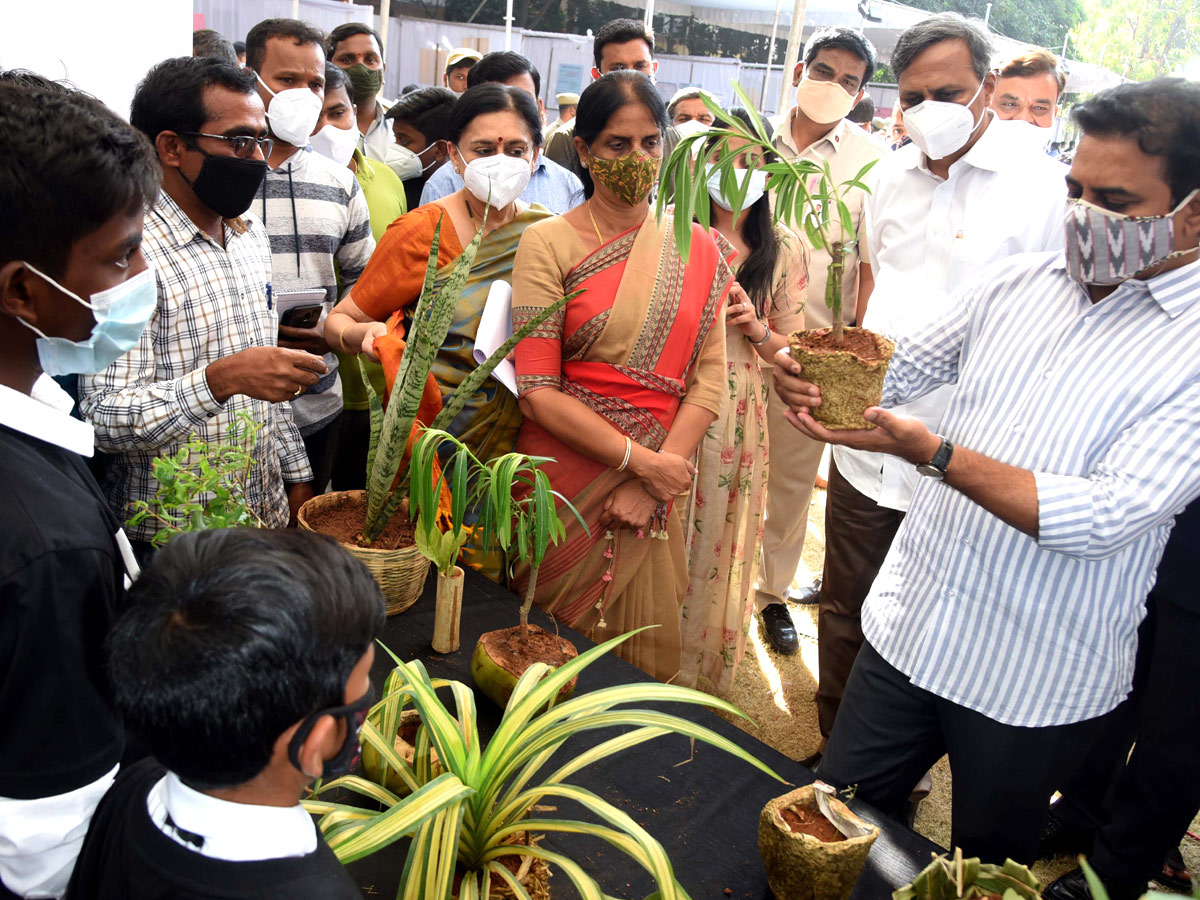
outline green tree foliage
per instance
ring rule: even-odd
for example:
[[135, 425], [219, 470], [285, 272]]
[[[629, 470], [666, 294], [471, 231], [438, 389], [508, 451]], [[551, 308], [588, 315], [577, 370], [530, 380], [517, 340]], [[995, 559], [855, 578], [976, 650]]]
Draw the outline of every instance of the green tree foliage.
[[[1061, 48], [1065, 36], [1085, 19], [1085, 10], [1079, 0], [993, 0], [989, 23], [990, 28], [1007, 37], [1056, 50]], [[933, 12], [954, 11], [968, 17], [983, 19], [986, 13], [987, 0], [905, 0], [909, 5]], [[1133, 0], [1140, 3], [1146, 0]]]
[[1188, 61], [1200, 55], [1200, 0], [1084, 0], [1087, 18], [1073, 34], [1078, 57], [1086, 61], [1103, 65], [1133, 80], [1143, 80], [1171, 74]]

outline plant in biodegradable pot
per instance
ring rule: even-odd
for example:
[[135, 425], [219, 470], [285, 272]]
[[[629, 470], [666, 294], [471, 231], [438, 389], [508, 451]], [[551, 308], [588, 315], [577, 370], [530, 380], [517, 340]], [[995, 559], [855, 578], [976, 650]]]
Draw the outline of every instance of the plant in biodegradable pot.
[[961, 848], [956, 848], [952, 858], [946, 855], [935, 856], [932, 862], [909, 884], [892, 893], [893, 900], [1040, 900], [1041, 885], [1027, 867], [1008, 859], [1003, 865], [981, 863], [978, 858], [963, 859]]
[[239, 411], [228, 427], [226, 441], [205, 442], [195, 434], [175, 454], [156, 458], [152, 465], [152, 473], [158, 484], [152, 501], [140, 500], [130, 504], [131, 516], [126, 524], [133, 527], [149, 521], [159, 526], [151, 541], [155, 548], [161, 547], [177, 534], [210, 529], [243, 526], [262, 527], [263, 523], [247, 502], [245, 486], [252, 469], [257, 463], [254, 452], [263, 425], [254, 421], [247, 411]]
[[[557, 702], [561, 687], [631, 635], [627, 633], [592, 648], [555, 669], [534, 662], [518, 681], [498, 726], [485, 747], [477, 726], [474, 692], [464, 683], [431, 680], [420, 661], [405, 663], [392, 654], [396, 667], [385, 683], [384, 695], [365, 721], [360, 740], [378, 754], [386, 784], [393, 775], [411, 795], [403, 799], [395, 791], [352, 774], [324, 784], [304, 806], [319, 817], [319, 825], [334, 853], [345, 863], [383, 850], [401, 837], [411, 834], [398, 897], [402, 900], [510, 898], [546, 900], [550, 865], [568, 877], [580, 898], [600, 900], [610, 894], [568, 854], [540, 845], [546, 833], [582, 835], [606, 841], [638, 863], [655, 879], [659, 900], [688, 900], [662, 845], [625, 811], [568, 779], [581, 769], [663, 734], [675, 733], [711, 744], [779, 779], [777, 774], [737, 745], [703, 726], [655, 709], [629, 708], [630, 702], [672, 702], [706, 706], [745, 718], [735, 706], [699, 691], [655, 682], [612, 686]], [[410, 704], [420, 715], [411, 762], [397, 753], [388, 735]], [[567, 739], [582, 732], [617, 727], [624, 731], [572, 755], [556, 755]], [[359, 807], [327, 801], [321, 795], [337, 787], [362, 795], [370, 804]], [[565, 802], [590, 817], [579, 821], [553, 812]], [[439, 802], [439, 811], [415, 824], [414, 803], [430, 809]], [[456, 711], [452, 714], [436, 692], [448, 688]]]
[[[417, 417], [429, 370], [450, 329], [456, 307], [483, 236], [482, 227], [441, 279], [436, 266], [443, 220], [439, 220], [434, 232], [421, 293], [412, 316], [412, 326], [385, 409], [359, 361], [369, 398], [371, 424], [366, 491], [333, 492], [316, 496], [303, 505], [298, 516], [300, 527], [335, 537], [369, 567], [382, 587], [389, 615], [402, 612], [420, 597], [430, 562], [416, 546], [409, 515], [409, 454], [419, 426]], [[537, 314], [459, 384], [429, 426], [436, 429], [445, 429], [497, 366], [521, 340], [572, 298], [566, 297]], [[396, 517], [403, 508], [407, 514]]]
[[863, 821], [835, 796], [834, 789], [819, 781], [768, 801], [760, 816], [758, 843], [760, 853], [772, 892], [780, 900], [848, 900], [862, 870], [871, 847], [879, 833], [879, 828]]
[[[548, 474], [540, 467], [552, 459], [513, 452], [488, 462], [484, 467], [482, 528], [485, 547], [494, 540], [509, 557], [527, 560], [530, 565], [529, 581], [519, 613], [519, 624], [511, 628], [487, 632], [481, 635], [473, 651], [471, 666], [473, 679], [482, 692], [501, 707], [506, 706], [519, 679], [534, 661], [556, 667], [577, 656], [576, 648], [567, 640], [528, 622], [536, 588], [538, 572], [548, 548], [565, 537], [565, 528], [558, 512], [557, 503], [561, 504], [587, 529], [577, 510], [565, 497], [551, 488]], [[559, 700], [567, 699], [576, 684], [572, 679], [561, 687]]]
[[788, 336], [791, 355], [801, 364], [806, 379], [820, 386], [821, 404], [811, 410], [813, 417], [831, 430], [875, 428], [861, 416], [865, 409], [880, 403], [883, 383], [894, 347], [892, 340], [861, 328], [844, 326], [842, 314], [842, 283], [846, 254], [856, 246], [853, 218], [843, 196], [853, 188], [870, 191], [863, 180], [876, 161], [869, 162], [851, 179], [838, 185], [832, 176], [828, 161], [779, 159], [752, 102], [736, 81], [732, 86], [751, 118], [752, 128], [724, 112], [710, 98], [701, 96], [710, 111], [727, 125], [681, 138], [662, 170], [662, 184], [672, 186], [673, 191], [660, 190], [658, 204], [660, 216], [668, 203], [674, 202], [675, 241], [686, 261], [690, 239], [690, 223], [695, 219], [706, 228], [710, 227], [709, 177], [718, 172], [723, 193], [732, 200], [735, 220], [743, 207], [750, 182], [735, 175], [735, 160], [747, 150], [760, 149], [773, 155], [774, 160], [758, 166], [769, 175], [769, 189], [775, 194], [774, 221], [801, 227], [810, 247], [830, 254], [824, 300], [833, 315], [831, 328], [799, 331]]

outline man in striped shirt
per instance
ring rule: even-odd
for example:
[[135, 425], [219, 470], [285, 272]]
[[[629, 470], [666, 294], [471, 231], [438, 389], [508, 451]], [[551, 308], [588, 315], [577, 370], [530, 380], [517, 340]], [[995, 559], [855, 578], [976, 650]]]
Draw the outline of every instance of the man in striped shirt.
[[[921, 774], [946, 751], [954, 773], [953, 843], [973, 857], [1033, 861], [1051, 794], [1103, 717], [1130, 692], [1139, 621], [1174, 516], [1200, 492], [1200, 358], [1189, 351], [1200, 339], [1200, 166], [1196, 165], [1200, 86], [1172, 78], [1103, 91], [1074, 111], [1083, 136], [1067, 182], [1066, 251], [1020, 255], [987, 268], [928, 324], [898, 342], [880, 407], [866, 410], [874, 430], [830, 433], [811, 418], [821, 394], [784, 352], [777, 358], [776, 383], [796, 428], [819, 440], [898, 456], [917, 466], [923, 478], [863, 608], [864, 638], [819, 772], [833, 782], [859, 785], [859, 796], [887, 811], [898, 810]], [[951, 382], [958, 387], [935, 433], [919, 421], [887, 410]]]
[[[323, 102], [325, 62], [322, 33], [294, 19], [269, 19], [257, 24], [247, 36], [247, 63], [257, 74], [258, 87], [275, 140], [262, 188], [251, 209], [261, 216], [270, 238], [272, 261], [272, 288], [276, 296], [295, 291], [323, 291], [325, 312], [315, 328], [297, 328], [280, 325], [279, 345], [321, 354], [329, 372], [291, 404], [314, 474], [314, 491], [321, 494], [330, 481], [343, 405], [337, 359], [323, 337], [323, 318], [342, 293], [349, 291], [362, 272], [375, 246], [366, 201], [353, 172], [308, 148], [308, 137], [316, 126]], [[306, 92], [313, 98], [306, 114], [296, 115]], [[355, 370], [347, 377], [360, 378]]]

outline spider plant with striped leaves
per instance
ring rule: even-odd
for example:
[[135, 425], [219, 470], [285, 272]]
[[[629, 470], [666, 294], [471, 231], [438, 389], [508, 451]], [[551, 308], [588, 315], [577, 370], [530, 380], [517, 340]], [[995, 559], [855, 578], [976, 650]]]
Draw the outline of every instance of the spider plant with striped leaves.
[[[397, 900], [446, 900], [458, 878], [458, 900], [485, 900], [502, 885], [518, 900], [531, 900], [529, 892], [500, 860], [511, 855], [539, 860], [565, 874], [583, 900], [612, 900], [598, 881], [571, 857], [534, 843], [512, 844], [515, 835], [538, 833], [585, 834], [612, 845], [647, 871], [656, 882], [655, 900], [689, 900], [661, 843], [629, 815], [586, 788], [569, 783], [568, 778], [588, 766], [662, 735], [678, 734], [710, 744], [783, 781], [773, 770], [730, 740], [697, 723], [653, 709], [627, 707], [628, 703], [669, 702], [707, 706], [746, 718], [736, 707], [715, 697], [684, 687], [645, 682], [607, 687], [555, 703], [560, 688], [596, 660], [638, 632], [631, 632], [596, 646], [556, 669], [536, 662], [520, 678], [495, 733], [484, 747], [477, 726], [474, 694], [466, 684], [431, 680], [420, 660], [406, 663], [392, 654], [396, 667], [386, 681], [384, 696], [363, 726], [362, 741], [379, 752], [386, 775], [393, 770], [413, 796], [451, 776], [471, 791], [420, 823], [408, 849]], [[406, 802], [384, 787], [364, 792], [383, 805], [383, 812], [336, 807], [319, 799], [306, 802], [311, 811], [322, 813], [322, 830], [355, 828], [355, 843], [330, 841], [336, 854], [345, 861], [384, 849], [401, 836], [387, 818]], [[584, 731], [625, 726], [627, 730], [549, 768], [551, 759], [567, 739]], [[395, 752], [393, 740], [403, 709], [411, 704], [421, 715], [412, 765]], [[575, 801], [598, 821], [535, 816], [535, 807], [546, 801]], [[441, 686], [451, 690], [456, 714], [452, 714], [436, 694]]]
[[[773, 222], [801, 226], [811, 248], [830, 252], [825, 301], [832, 314], [832, 333], [835, 343], [841, 343], [844, 327], [842, 311], [842, 278], [846, 254], [857, 244], [852, 214], [844, 198], [848, 191], [857, 188], [870, 193], [864, 179], [878, 160], [867, 163], [854, 177], [840, 184], [833, 177], [827, 160], [787, 159], [778, 155], [753, 102], [736, 81], [731, 84], [751, 122], [750, 128], [703, 93], [700, 97], [721, 125], [681, 138], [662, 168], [657, 206], [660, 218], [669, 204], [674, 204], [674, 237], [681, 256], [687, 261], [693, 218], [707, 230], [712, 223], [708, 179], [718, 172], [722, 193], [732, 204], [734, 220], [745, 206], [749, 183], [735, 176], [736, 160], [748, 152], [769, 154], [770, 161], [756, 166], [768, 174], [768, 189], [774, 194]], [[738, 152], [730, 152], [730, 142], [738, 141]]]

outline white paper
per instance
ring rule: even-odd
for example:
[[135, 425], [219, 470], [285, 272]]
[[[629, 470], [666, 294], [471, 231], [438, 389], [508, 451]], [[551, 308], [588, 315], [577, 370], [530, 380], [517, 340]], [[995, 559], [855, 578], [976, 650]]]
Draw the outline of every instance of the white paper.
[[289, 309], [297, 307], [324, 304], [326, 297], [325, 289], [308, 290], [282, 291], [272, 293], [272, 299], [278, 315], [282, 318], [283, 314]]
[[[473, 354], [476, 364], [483, 364], [492, 353], [503, 345], [513, 334], [511, 309], [512, 303], [512, 288], [508, 282], [497, 280], [492, 283], [478, 326]], [[506, 359], [501, 361], [490, 375], [502, 384], [516, 396], [517, 392], [516, 372], [513, 363]]]

